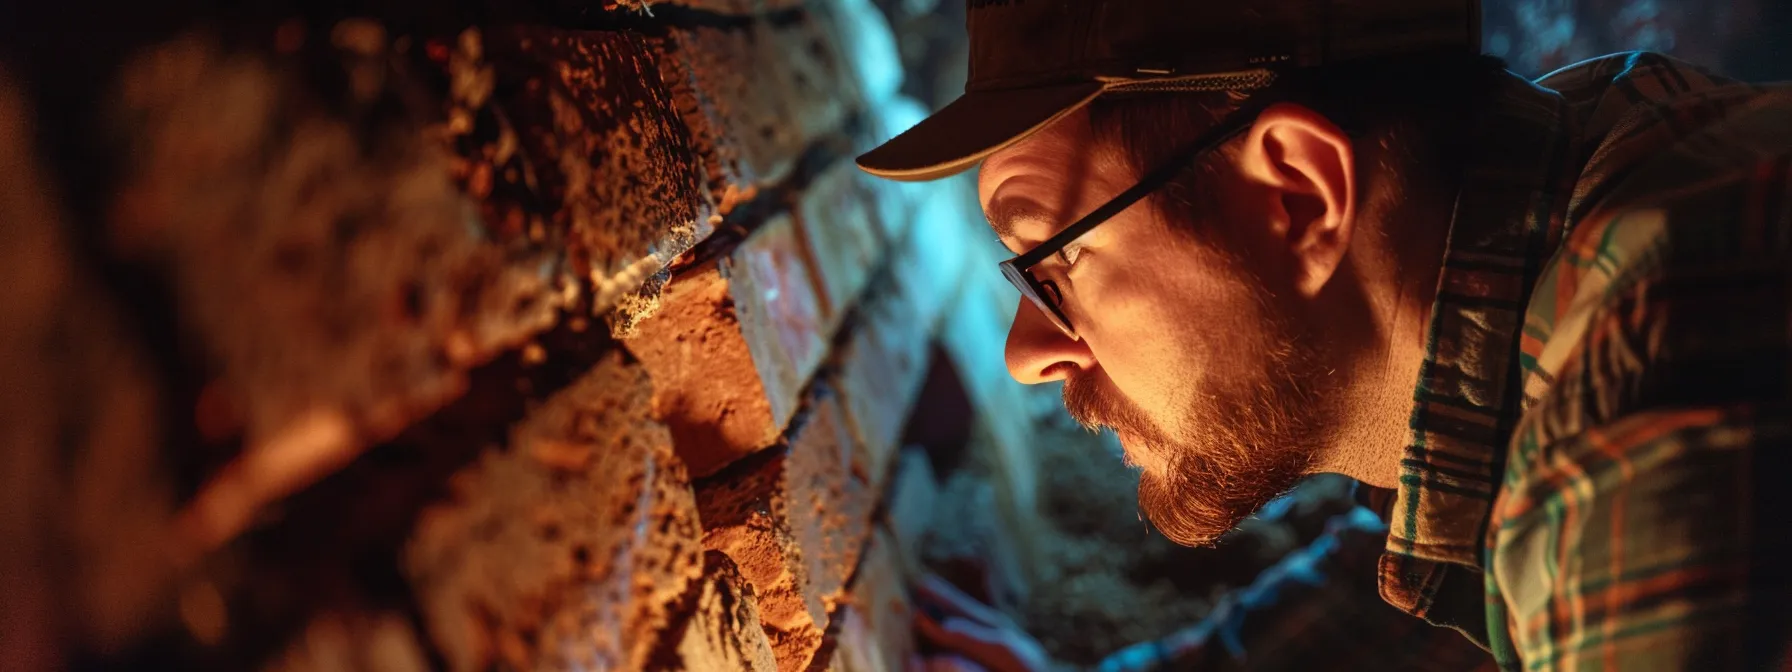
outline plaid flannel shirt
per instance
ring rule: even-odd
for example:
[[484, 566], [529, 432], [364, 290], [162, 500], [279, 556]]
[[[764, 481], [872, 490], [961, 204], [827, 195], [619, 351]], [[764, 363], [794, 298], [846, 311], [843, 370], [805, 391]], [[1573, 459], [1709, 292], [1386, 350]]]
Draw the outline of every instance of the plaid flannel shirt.
[[[1385, 603], [1485, 647], [1499, 668], [1517, 670], [1792, 670], [1792, 247], [1792, 88], [1730, 82], [1661, 55], [1632, 53], [1591, 60], [1529, 83], [1510, 77], [1483, 118], [1453, 218], [1406, 450], [1374, 574]], [[1247, 591], [1231, 606], [1186, 633], [1111, 657], [1104, 668], [1383, 669], [1346, 656], [1384, 651], [1395, 669], [1411, 669], [1411, 654], [1443, 643], [1413, 644], [1410, 630], [1369, 609], [1339, 610], [1349, 625], [1303, 629], [1363, 590], [1340, 575], [1351, 563], [1317, 558], [1308, 564], [1339, 575], [1300, 583], [1272, 572]], [[1472, 664], [1438, 654], [1428, 669], [1465, 669]], [[1215, 637], [1241, 631], [1243, 658]], [[1275, 662], [1262, 662], [1253, 646], [1276, 650]], [[1350, 545], [1332, 543], [1324, 553], [1347, 554]]]

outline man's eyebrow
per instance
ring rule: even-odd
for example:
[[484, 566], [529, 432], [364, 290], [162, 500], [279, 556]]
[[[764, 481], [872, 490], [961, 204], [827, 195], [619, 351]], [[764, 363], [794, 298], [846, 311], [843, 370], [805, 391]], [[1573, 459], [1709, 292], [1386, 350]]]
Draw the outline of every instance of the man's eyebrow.
[[1001, 238], [1020, 238], [1016, 233], [1017, 226], [1024, 222], [1042, 222], [1049, 223], [1053, 221], [1051, 215], [1032, 201], [1011, 197], [1007, 198], [997, 197], [991, 201], [985, 213], [990, 225]]

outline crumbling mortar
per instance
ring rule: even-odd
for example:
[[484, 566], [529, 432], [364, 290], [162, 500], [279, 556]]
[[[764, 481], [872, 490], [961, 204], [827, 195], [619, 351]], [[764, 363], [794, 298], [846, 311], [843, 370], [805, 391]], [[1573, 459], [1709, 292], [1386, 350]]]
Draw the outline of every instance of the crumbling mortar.
[[728, 255], [763, 225], [778, 215], [792, 212], [797, 201], [813, 180], [846, 156], [847, 136], [841, 133], [824, 137], [806, 149], [789, 175], [777, 185], [760, 189], [754, 197], [738, 205], [722, 218], [714, 233], [677, 258], [667, 269], [676, 277], [680, 273]]

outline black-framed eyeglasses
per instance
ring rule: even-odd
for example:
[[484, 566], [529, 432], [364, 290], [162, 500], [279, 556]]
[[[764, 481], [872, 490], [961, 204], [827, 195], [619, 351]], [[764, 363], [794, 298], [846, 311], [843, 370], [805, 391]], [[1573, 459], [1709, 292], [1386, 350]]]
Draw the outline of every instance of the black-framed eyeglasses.
[[1074, 339], [1079, 338], [1063, 309], [1064, 295], [1054, 280], [1039, 280], [1030, 272], [1034, 266], [1056, 254], [1072, 242], [1166, 184], [1197, 158], [1219, 147], [1249, 126], [1256, 118], [1255, 110], [1241, 110], [1235, 112], [1148, 173], [1136, 184], [1029, 251], [999, 264], [1002, 273], [1024, 296], [1035, 304], [1063, 333]]

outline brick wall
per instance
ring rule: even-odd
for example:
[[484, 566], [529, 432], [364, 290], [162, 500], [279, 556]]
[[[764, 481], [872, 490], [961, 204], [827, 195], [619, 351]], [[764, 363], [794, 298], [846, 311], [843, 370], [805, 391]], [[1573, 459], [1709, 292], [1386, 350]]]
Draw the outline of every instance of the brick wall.
[[1032, 478], [1018, 452], [1029, 439], [1013, 386], [997, 369], [1005, 309], [992, 273], [966, 273], [992, 262], [966, 182], [895, 186], [860, 175], [849, 158], [922, 116], [883, 12], [866, 0], [693, 0], [648, 6], [557, 0], [534, 3], [350, 3], [221, 13], [210, 3], [134, 9], [68, 4], [7, 24], [0, 68], [0, 372], [8, 381], [0, 406], [7, 445], [0, 491], [0, 645], [7, 669], [122, 667], [312, 670], [502, 669], [897, 670], [910, 646], [902, 581], [932, 476], [895, 476], [900, 444], [929, 371], [960, 370], [967, 402], [985, 409], [1014, 476], [1004, 481], [1003, 513], [1019, 532], [1032, 522]]

